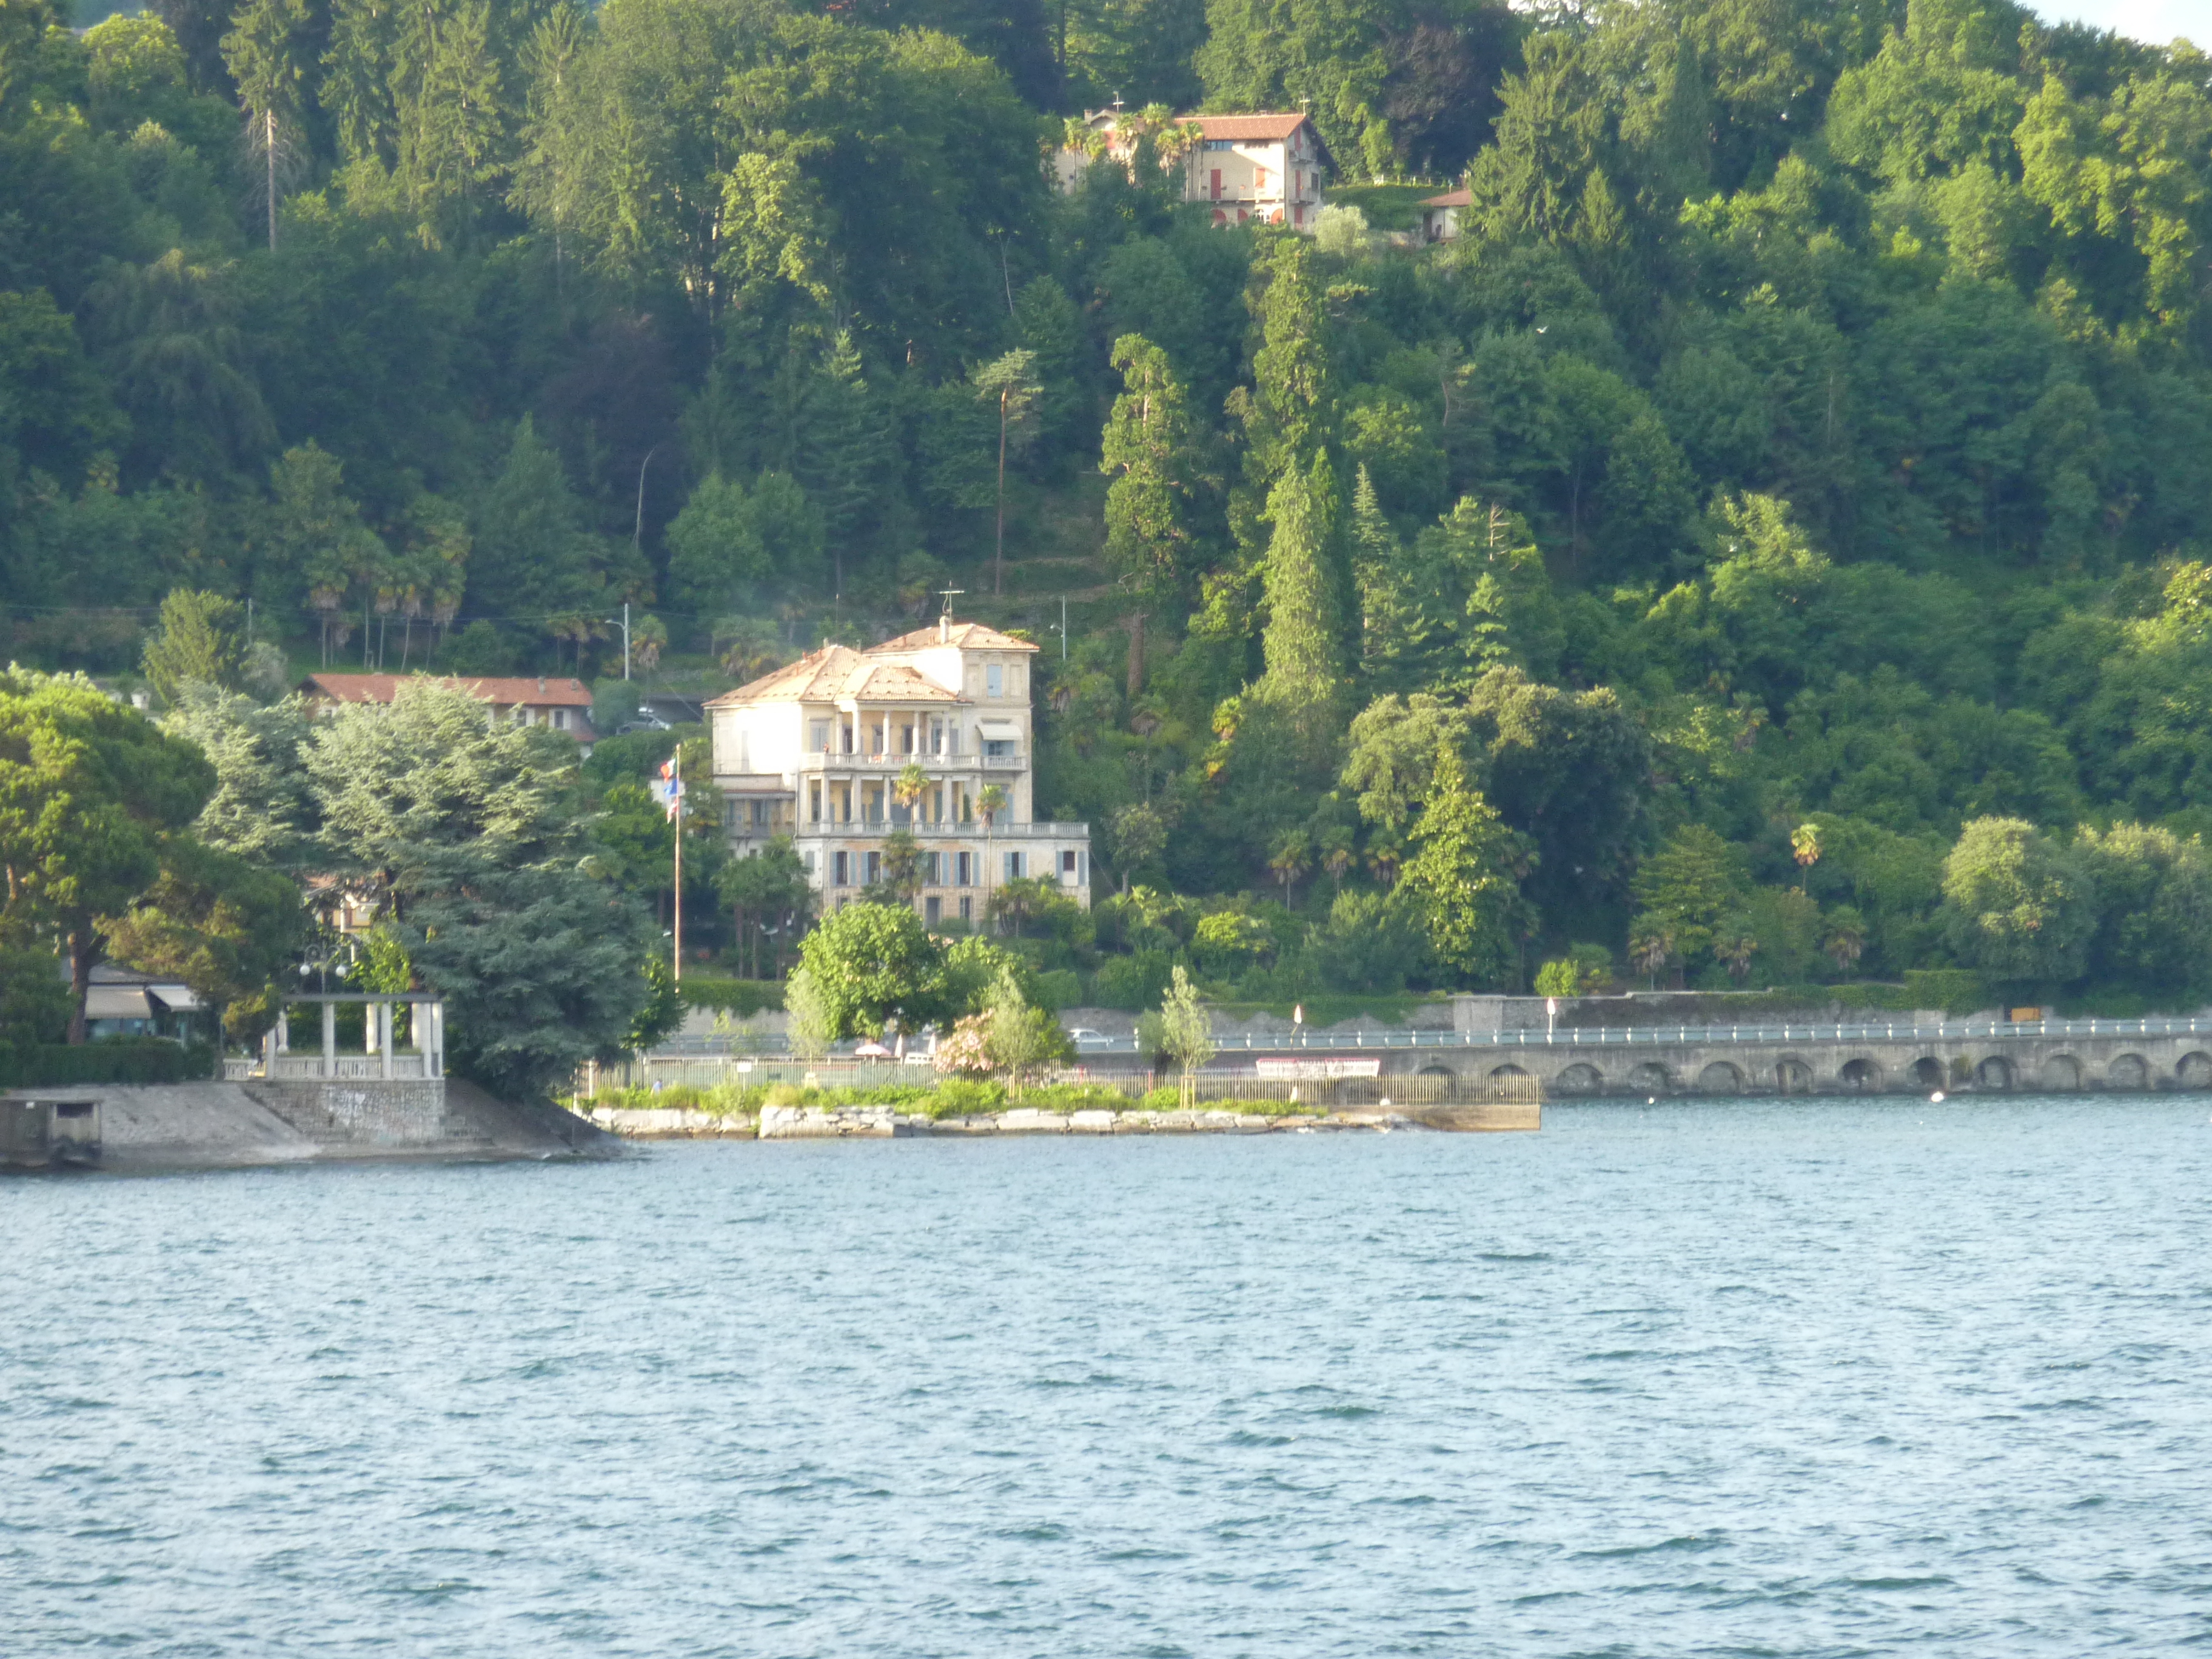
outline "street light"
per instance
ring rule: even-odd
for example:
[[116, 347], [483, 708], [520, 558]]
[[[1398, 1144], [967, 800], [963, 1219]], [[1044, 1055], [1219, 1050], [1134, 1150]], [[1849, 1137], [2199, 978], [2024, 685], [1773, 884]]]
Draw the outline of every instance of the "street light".
[[623, 615], [619, 619], [613, 617], [603, 619], [605, 625], [618, 626], [623, 629], [623, 678], [626, 682], [631, 678], [630, 667], [631, 641], [630, 602], [625, 601], [623, 606]]

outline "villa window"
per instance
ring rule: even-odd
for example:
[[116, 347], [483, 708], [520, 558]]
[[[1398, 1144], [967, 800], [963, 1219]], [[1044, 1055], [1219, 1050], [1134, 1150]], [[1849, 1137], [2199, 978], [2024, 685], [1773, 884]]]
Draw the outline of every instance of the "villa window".
[[865, 854], [866, 884], [869, 886], [879, 885], [882, 878], [882, 855], [880, 852], [872, 850]]
[[809, 730], [809, 749], [811, 752], [827, 754], [830, 751], [830, 722], [825, 719], [811, 721]]
[[994, 663], [988, 665], [986, 671], [987, 695], [994, 698], [1004, 696], [1004, 671], [1002, 665]]
[[840, 849], [831, 854], [832, 884], [838, 887], [850, 886], [850, 853]]
[[1008, 882], [1024, 878], [1024, 854], [1020, 851], [1009, 851], [1003, 854], [1005, 878]]

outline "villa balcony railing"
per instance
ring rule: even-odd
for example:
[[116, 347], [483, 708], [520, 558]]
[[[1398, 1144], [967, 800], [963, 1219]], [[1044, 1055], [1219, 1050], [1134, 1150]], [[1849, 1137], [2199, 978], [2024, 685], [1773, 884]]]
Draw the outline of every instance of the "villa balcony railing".
[[926, 773], [936, 775], [988, 770], [1020, 770], [1030, 763], [1025, 756], [837, 753], [815, 751], [801, 755], [798, 769], [804, 773], [861, 772], [897, 774], [909, 765], [919, 765]]
[[271, 1058], [226, 1058], [224, 1064], [227, 1081], [262, 1080], [277, 1081], [431, 1080], [438, 1076], [428, 1056], [419, 1053], [394, 1053], [387, 1073], [382, 1054], [339, 1054], [328, 1059], [319, 1054], [281, 1053]]
[[1091, 826], [1083, 823], [1047, 822], [1000, 823], [988, 830], [980, 821], [959, 823], [896, 823], [856, 821], [850, 823], [807, 823], [793, 831], [795, 840], [842, 840], [884, 836], [901, 830], [911, 834], [919, 841], [956, 840], [977, 843], [1029, 839], [1088, 840]]

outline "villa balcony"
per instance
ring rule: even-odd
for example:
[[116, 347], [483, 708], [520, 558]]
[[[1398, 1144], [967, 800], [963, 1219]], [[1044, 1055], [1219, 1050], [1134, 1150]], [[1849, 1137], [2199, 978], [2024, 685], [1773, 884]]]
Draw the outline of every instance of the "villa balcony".
[[1040, 822], [996, 824], [988, 830], [981, 821], [939, 823], [855, 820], [848, 823], [805, 823], [791, 832], [795, 840], [851, 840], [888, 836], [899, 830], [909, 833], [918, 841], [951, 840], [976, 842], [1040, 839], [1053, 840], [1088, 840], [1090, 827], [1086, 823]]
[[896, 775], [909, 764], [917, 765], [933, 777], [971, 774], [982, 771], [1021, 771], [1030, 763], [1026, 756], [1010, 756], [900, 754], [849, 754], [833, 752], [809, 752], [800, 757], [799, 769], [802, 774], [860, 773]]

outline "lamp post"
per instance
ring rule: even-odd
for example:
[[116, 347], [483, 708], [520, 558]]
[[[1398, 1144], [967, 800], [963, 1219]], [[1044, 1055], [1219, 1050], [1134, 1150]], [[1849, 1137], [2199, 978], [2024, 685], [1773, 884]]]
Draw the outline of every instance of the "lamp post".
[[606, 625], [617, 625], [622, 629], [623, 642], [623, 678], [626, 682], [631, 679], [630, 664], [631, 647], [630, 602], [625, 601], [623, 605], [623, 614], [619, 619], [610, 617], [603, 620]]

